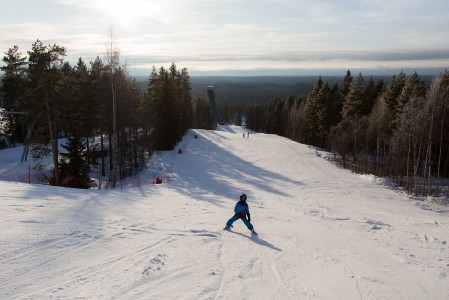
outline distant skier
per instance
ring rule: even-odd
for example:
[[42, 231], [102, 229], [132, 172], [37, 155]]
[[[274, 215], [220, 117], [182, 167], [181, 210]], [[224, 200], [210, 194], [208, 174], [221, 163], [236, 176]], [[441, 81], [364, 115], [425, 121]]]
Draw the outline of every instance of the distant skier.
[[249, 222], [251, 221], [250, 216], [249, 207], [246, 201], [247, 197], [245, 193], [240, 196], [240, 201], [238, 201], [234, 208], [235, 215], [227, 221], [226, 225], [224, 229], [225, 230], [229, 230], [232, 226], [233, 223], [239, 219], [241, 219], [247, 227], [253, 234], [257, 235], [252, 224]]

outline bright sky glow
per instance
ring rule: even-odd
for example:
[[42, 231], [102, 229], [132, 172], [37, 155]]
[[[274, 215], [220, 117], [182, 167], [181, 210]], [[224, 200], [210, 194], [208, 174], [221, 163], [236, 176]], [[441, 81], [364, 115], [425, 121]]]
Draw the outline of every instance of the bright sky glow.
[[0, 22], [0, 49], [2, 53], [17, 44], [24, 54], [38, 38], [48, 44], [56, 43], [68, 49], [68, 61], [75, 62], [80, 56], [87, 62], [98, 56], [103, 57], [111, 28], [121, 51], [122, 62], [126, 62], [131, 73], [149, 75], [151, 65], [167, 65], [174, 61], [179, 67], [188, 67], [190, 74], [227, 74], [250, 71], [254, 74], [314, 74], [334, 70], [343, 71], [350, 68], [353, 73], [360, 71], [390, 69], [397, 73], [402, 69], [443, 70], [449, 67], [449, 2], [445, 0], [424, 1], [420, 0], [379, 0], [375, 1], [359, 0], [330, 1], [322, 0], [218, 0], [214, 1], [200, 0], [44, 0], [36, 1], [14, 0], [1, 0], [3, 13]]

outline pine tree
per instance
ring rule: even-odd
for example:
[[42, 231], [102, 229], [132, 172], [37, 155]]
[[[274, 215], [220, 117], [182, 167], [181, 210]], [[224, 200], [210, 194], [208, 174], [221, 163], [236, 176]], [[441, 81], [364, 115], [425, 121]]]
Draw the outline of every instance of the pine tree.
[[62, 76], [62, 86], [60, 92], [60, 96], [59, 100], [62, 103], [61, 108], [61, 118], [60, 130], [64, 131], [65, 136], [69, 136], [72, 132], [72, 128], [75, 126], [73, 117], [74, 115], [74, 79], [74, 70], [68, 62], [64, 62], [61, 70], [63, 75]]
[[108, 119], [110, 119], [111, 114], [107, 114], [111, 110], [110, 107], [111, 103], [109, 93], [111, 91], [108, 84], [109, 81], [106, 67], [101, 59], [98, 57], [92, 62], [90, 62], [91, 68], [90, 66], [89, 80], [91, 87], [90, 94], [91, 92], [92, 101], [91, 105], [96, 108], [93, 121], [95, 121], [93, 126], [100, 136], [100, 147], [99, 151], [101, 160], [101, 176], [106, 176], [106, 163], [104, 154], [106, 151], [104, 143], [104, 137], [108, 132]]
[[[47, 129], [47, 137], [50, 141], [52, 152], [54, 168], [53, 183], [59, 186], [58, 161], [58, 118], [62, 109], [59, 100], [59, 93], [61, 89], [63, 76], [61, 70], [62, 62], [66, 52], [65, 48], [55, 44], [46, 46], [38, 39], [32, 46], [32, 50], [28, 51], [29, 59], [29, 84], [27, 88], [27, 100], [25, 106], [29, 112], [29, 116], [39, 123], [46, 123]], [[39, 142], [46, 144], [45, 139]]]
[[88, 139], [92, 136], [94, 126], [97, 102], [92, 100], [92, 93], [93, 87], [90, 78], [90, 73], [82, 58], [79, 58], [75, 70], [73, 78], [74, 82], [73, 90], [74, 94], [73, 103], [73, 118], [77, 128], [72, 128], [72, 132], [75, 131], [81, 136], [85, 138], [87, 149], [89, 151]]
[[2, 60], [6, 64], [0, 68], [4, 73], [2, 80], [1, 90], [3, 94], [3, 108], [8, 111], [12, 111], [16, 105], [16, 103], [23, 94], [25, 89], [25, 85], [27, 66], [26, 57], [22, 57], [22, 53], [19, 51], [18, 46], [14, 46], [8, 50]]
[[[17, 45], [8, 50], [2, 60], [6, 64], [0, 68], [4, 73], [2, 80], [1, 91], [3, 98], [3, 107], [7, 112], [11, 112], [20, 107], [20, 103], [24, 94], [26, 86], [27, 57], [22, 57], [22, 53], [19, 50]], [[16, 114], [9, 114], [5, 116], [7, 123], [6, 132], [8, 137], [14, 144], [16, 141], [23, 142], [23, 133], [24, 129], [21, 125], [20, 116]]]

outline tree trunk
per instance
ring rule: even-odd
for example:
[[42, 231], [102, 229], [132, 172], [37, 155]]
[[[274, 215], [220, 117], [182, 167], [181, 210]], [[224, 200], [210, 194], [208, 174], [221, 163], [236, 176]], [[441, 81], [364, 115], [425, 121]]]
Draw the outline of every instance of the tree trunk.
[[442, 116], [441, 125], [440, 142], [439, 153], [437, 171], [437, 192], [436, 190], [437, 196], [439, 195], [440, 185], [440, 174], [441, 160], [442, 152], [443, 138], [444, 120], [446, 107], [444, 107]]
[[101, 164], [101, 174], [103, 177], [106, 176], [105, 165], [105, 159], [103, 154], [104, 152], [104, 141], [103, 134], [101, 131], [100, 136], [100, 142]]
[[408, 135], [408, 150], [406, 164], [406, 171], [407, 185], [407, 189], [409, 195], [411, 192], [410, 176], [409, 171], [410, 160], [411, 150], [411, 132], [409, 132]]
[[48, 96], [48, 92], [45, 92], [44, 96], [44, 100], [47, 113], [47, 119], [52, 149], [52, 153], [54, 168], [54, 183], [57, 187], [59, 184], [59, 180], [58, 159], [58, 146], [57, 133], [55, 121], [53, 120], [50, 108]]
[[115, 187], [115, 178], [113, 174], [114, 170], [114, 152], [112, 148], [113, 142], [112, 143], [113, 138], [112, 134], [110, 134], [108, 135], [109, 145], [109, 182], [111, 187]]

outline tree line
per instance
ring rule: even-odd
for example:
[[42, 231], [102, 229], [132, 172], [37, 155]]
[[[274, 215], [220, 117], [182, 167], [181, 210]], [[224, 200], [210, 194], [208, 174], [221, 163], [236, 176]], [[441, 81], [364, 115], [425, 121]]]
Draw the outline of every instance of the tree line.
[[[2, 142], [6, 146], [22, 143], [30, 146], [30, 152], [33, 157], [38, 159], [46, 155], [52, 155], [54, 168], [51, 176], [48, 180], [51, 184], [87, 188], [89, 183], [89, 171], [94, 167], [98, 169], [102, 177], [106, 178], [110, 186], [115, 186], [117, 180], [134, 175], [145, 166], [145, 159], [155, 151], [173, 149], [193, 123], [198, 128], [211, 128], [212, 119], [208, 101], [204, 99], [193, 99], [190, 92], [190, 78], [186, 68], [178, 70], [174, 63], [167, 69], [163, 67], [157, 69], [153, 66], [145, 92], [139, 89], [136, 80], [127, 73], [126, 66], [120, 63], [120, 51], [111, 39], [104, 58], [99, 57], [87, 64], [80, 57], [74, 67], [64, 60], [66, 48], [55, 44], [46, 45], [38, 39], [24, 57], [16, 45], [6, 51], [1, 69], [3, 73], [1, 90], [7, 123]], [[57, 140], [62, 137], [67, 137], [67, 141], [62, 150]]]
[[365, 79], [360, 72], [354, 79], [349, 69], [341, 82], [330, 85], [320, 77], [316, 81], [314, 88], [306, 97], [298, 97], [276, 98], [266, 106], [251, 105], [246, 108], [246, 126], [253, 130], [281, 135], [299, 142], [330, 150], [344, 167], [350, 168], [357, 172], [368, 173], [383, 177], [392, 177], [411, 194], [427, 196], [440, 196], [443, 190], [443, 179], [449, 177], [449, 74], [447, 70], [436, 76], [429, 85], [415, 72], [408, 77], [404, 72], [395, 75], [386, 83], [381, 79], [374, 81], [372, 77]]

